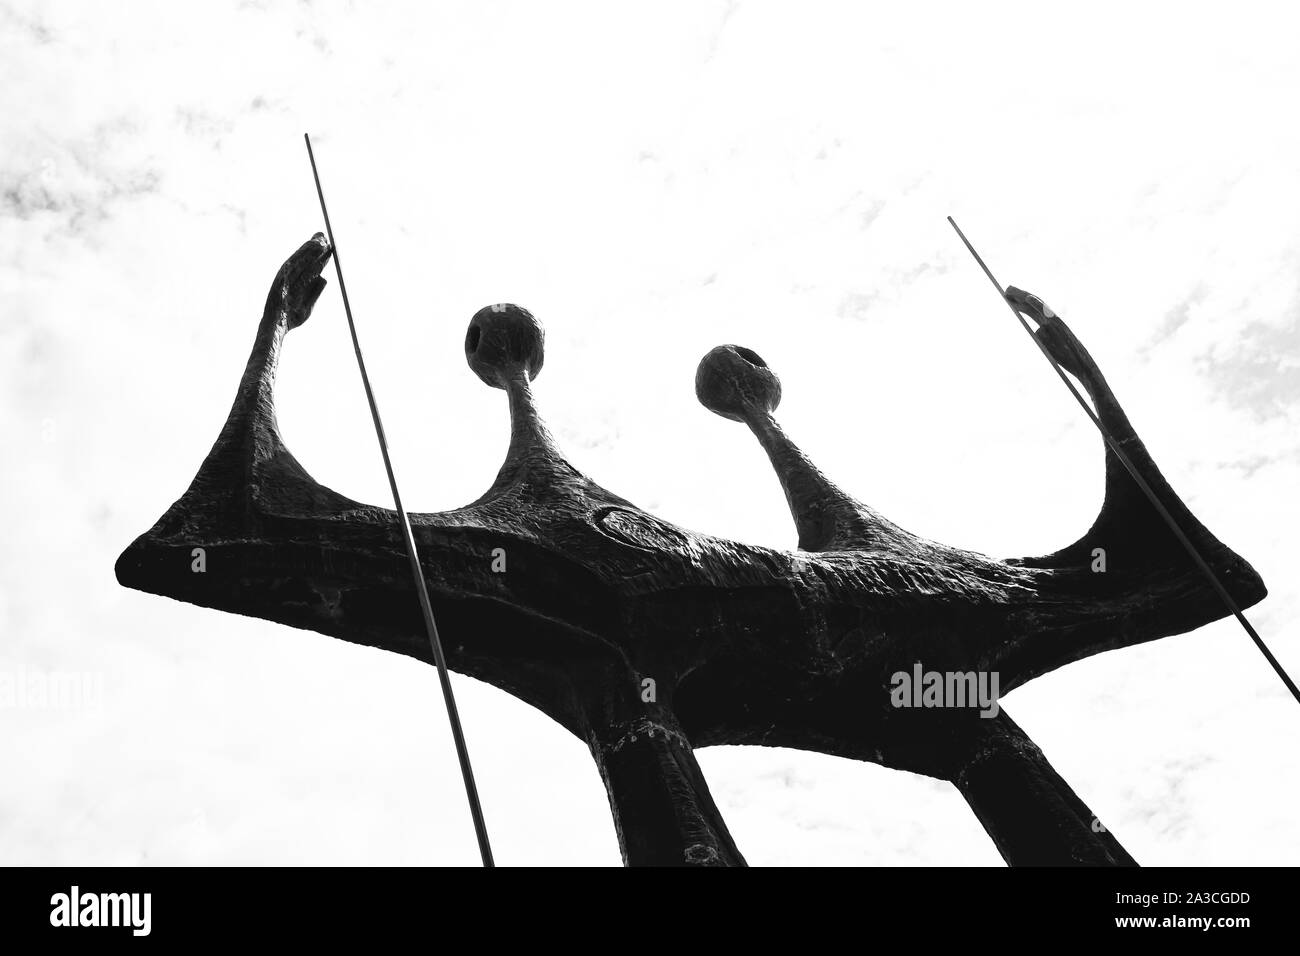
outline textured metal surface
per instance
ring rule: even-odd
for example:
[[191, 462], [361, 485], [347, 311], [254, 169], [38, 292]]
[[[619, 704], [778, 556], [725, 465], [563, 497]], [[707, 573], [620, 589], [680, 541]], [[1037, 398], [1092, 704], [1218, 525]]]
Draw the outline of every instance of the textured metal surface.
[[[508, 392], [513, 431], [505, 462], [488, 492], [462, 509], [410, 517], [451, 666], [525, 700], [588, 742], [605, 782], [628, 863], [742, 864], [693, 755], [693, 748], [724, 743], [784, 746], [855, 758], [954, 781], [1009, 863], [1132, 863], [1112, 834], [1094, 829], [1092, 815], [1005, 712], [989, 720], [963, 709], [900, 709], [890, 705], [890, 676], [921, 662], [928, 671], [998, 671], [1003, 692], [1069, 662], [1103, 651], [1181, 633], [1224, 616], [1226, 611], [1111, 454], [1107, 453], [1105, 501], [1096, 522], [1078, 541], [1051, 555], [1000, 560], [919, 538], [849, 497], [822, 475], [774, 421], [780, 382], [759, 356], [735, 345], [712, 350], [701, 363], [696, 390], [705, 406], [752, 429], [778, 473], [798, 529], [800, 551], [777, 551], [690, 532], [657, 518], [589, 480], [562, 457], [539, 414], [530, 383], [542, 366], [542, 330], [530, 314], [514, 305], [480, 310], [465, 337], [468, 362], [481, 379]], [[194, 604], [249, 615], [428, 660], [429, 652], [394, 515], [331, 491], [311, 478], [283, 444], [274, 417], [273, 376], [286, 333], [306, 319], [319, 293], [329, 245], [317, 234], [277, 273], [230, 416], [188, 491], [116, 563], [121, 584]], [[1243, 608], [1266, 594], [1258, 574], [1200, 524], [1163, 479], [1089, 354], [1057, 316], [1038, 332], [1061, 364], [1079, 378], [1101, 417]], [[207, 573], [190, 573], [193, 547], [207, 549]], [[1106, 573], [1090, 570], [1094, 547], [1107, 550]], [[498, 547], [509, 557], [505, 574], [491, 570]], [[642, 700], [644, 678], [655, 680], [655, 701]]]

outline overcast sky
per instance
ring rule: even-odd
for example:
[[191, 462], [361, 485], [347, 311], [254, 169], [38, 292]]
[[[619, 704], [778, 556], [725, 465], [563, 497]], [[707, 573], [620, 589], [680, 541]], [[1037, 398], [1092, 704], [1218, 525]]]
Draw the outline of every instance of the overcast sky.
[[[78, 708], [0, 708], [0, 863], [477, 863], [475, 846], [433, 670], [410, 659], [119, 588], [112, 561], [185, 490], [225, 419], [275, 269], [321, 225], [301, 136], [312, 132], [357, 319], [408, 508], [428, 512], [466, 504], [491, 484], [509, 437], [505, 400], [467, 370], [460, 345], [470, 316], [488, 302], [526, 305], [547, 327], [547, 366], [534, 387], [543, 412], [570, 460], [603, 485], [677, 525], [790, 549], [796, 539], [778, 483], [749, 432], [700, 408], [691, 387], [698, 358], [722, 342], [755, 348], [783, 378], [782, 424], [837, 483], [912, 532], [997, 556], [1046, 553], [1076, 539], [1101, 504], [1101, 441], [944, 223], [954, 214], [1003, 282], [1036, 291], [1071, 324], [1098, 361], [1167, 477], [1208, 527], [1259, 569], [1272, 594], [1248, 615], [1292, 673], [1300, 677], [1300, 501], [1300, 133], [1294, 120], [1300, 74], [1291, 15], [1267, 6], [1012, 5], [676, 3], [604, 4], [0, 3], [0, 521], [0, 675], [88, 674], [103, 689]], [[1009, 694], [1003, 703], [1075, 789], [1142, 864], [1294, 863], [1300, 855], [1300, 711], [1235, 622], [1076, 663]], [[779, 749], [711, 748], [698, 756], [738, 845], [752, 864], [999, 864], [995, 849], [952, 785], [864, 764]], [[605, 793], [583, 742], [493, 687], [453, 678], [499, 863], [619, 864]], [[317, 480], [359, 501], [391, 504], [333, 280], [308, 324], [288, 339], [277, 392], [286, 443]]]

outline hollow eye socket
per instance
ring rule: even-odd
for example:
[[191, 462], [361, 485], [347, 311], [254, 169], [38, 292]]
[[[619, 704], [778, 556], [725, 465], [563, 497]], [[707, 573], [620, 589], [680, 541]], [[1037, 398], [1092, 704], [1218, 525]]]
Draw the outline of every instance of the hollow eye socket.
[[761, 368], [767, 368], [766, 364], [762, 358], [753, 351], [747, 348], [738, 346], [734, 346], [734, 351], [743, 359], [751, 365]]
[[465, 347], [467, 352], [473, 353], [477, 349], [480, 339], [481, 331], [479, 326], [475, 324], [470, 326], [467, 332]]

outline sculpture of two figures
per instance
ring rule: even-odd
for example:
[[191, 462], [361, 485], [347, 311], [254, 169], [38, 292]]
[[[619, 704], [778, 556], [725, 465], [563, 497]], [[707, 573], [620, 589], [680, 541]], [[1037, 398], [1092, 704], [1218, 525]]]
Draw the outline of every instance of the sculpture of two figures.
[[[699, 364], [696, 392], [706, 408], [747, 426], [769, 454], [798, 530], [798, 551], [772, 550], [679, 529], [591, 481], [565, 460], [543, 423], [531, 385], [544, 360], [542, 328], [527, 310], [506, 304], [475, 314], [464, 342], [468, 363], [483, 381], [508, 393], [512, 437], [499, 475], [479, 500], [452, 511], [410, 516], [451, 669], [495, 685], [548, 715], [587, 743], [606, 786], [624, 859], [630, 865], [743, 865], [702, 774], [694, 750], [723, 743], [790, 747], [876, 763], [953, 782], [1010, 864], [1134, 864], [1003, 708], [983, 717], [978, 707], [899, 707], [890, 697], [898, 673], [997, 674], [1002, 694], [1053, 669], [1096, 653], [1185, 632], [1227, 615], [1226, 608], [1109, 449], [1104, 502], [1091, 529], [1053, 554], [1000, 560], [919, 538], [842, 492], [811, 463], [772, 417], [782, 395], [777, 375], [753, 351], [729, 344], [710, 351]], [[291, 256], [276, 275], [230, 415], [188, 490], [116, 563], [117, 579], [128, 587], [431, 660], [395, 512], [348, 499], [313, 480], [281, 440], [275, 417], [274, 377], [286, 334], [307, 319], [326, 282], [320, 274], [332, 251], [319, 233]], [[1011, 290], [1017, 306], [1035, 319], [1040, 340], [1085, 389], [1099, 417], [1242, 608], [1260, 601], [1266, 590], [1255, 571], [1200, 524], [1164, 480], [1093, 360], [1060, 318], [1031, 296]], [[205, 573], [190, 570], [195, 547], [206, 550]], [[504, 574], [491, 568], [500, 553], [509, 555]], [[1098, 547], [1107, 554], [1104, 573], [1094, 567]]]

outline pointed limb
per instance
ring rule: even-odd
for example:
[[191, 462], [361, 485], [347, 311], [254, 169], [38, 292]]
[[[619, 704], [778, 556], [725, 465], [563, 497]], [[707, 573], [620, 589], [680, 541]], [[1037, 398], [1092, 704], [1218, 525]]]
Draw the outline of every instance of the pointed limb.
[[[1205, 528], [1168, 483], [1130, 421], [1092, 356], [1062, 319], [1037, 296], [1014, 287], [1007, 288], [1008, 301], [1039, 325], [1035, 335], [1059, 365], [1080, 383], [1091, 400], [1098, 419], [1125, 454], [1139, 475], [1241, 604], [1253, 604], [1265, 595], [1261, 580], [1248, 563], [1234, 553]], [[1150, 501], [1109, 445], [1105, 445], [1105, 495], [1101, 511], [1089, 531], [1075, 543], [1047, 557], [1024, 559], [1026, 565], [1044, 567], [1087, 566], [1095, 548], [1105, 548], [1109, 571], [1184, 569], [1191, 566], [1190, 558]]]

